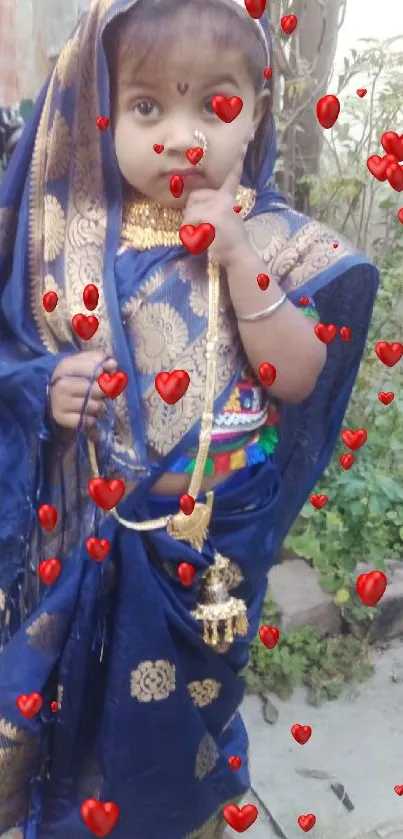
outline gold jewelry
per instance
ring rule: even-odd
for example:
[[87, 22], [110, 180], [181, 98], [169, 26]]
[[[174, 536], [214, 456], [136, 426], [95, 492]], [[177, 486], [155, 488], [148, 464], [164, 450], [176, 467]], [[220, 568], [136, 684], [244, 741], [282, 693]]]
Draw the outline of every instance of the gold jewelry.
[[203, 150], [203, 156], [201, 160], [196, 165], [197, 167], [201, 166], [204, 159], [206, 155], [208, 147], [208, 142], [206, 137], [204, 133], [200, 130], [196, 129], [194, 133], [195, 139], [198, 144]]
[[252, 322], [262, 320], [270, 317], [279, 309], [280, 309], [287, 299], [287, 295], [284, 293], [278, 300], [266, 309], [260, 312], [255, 313], [248, 315], [236, 315], [238, 321]]

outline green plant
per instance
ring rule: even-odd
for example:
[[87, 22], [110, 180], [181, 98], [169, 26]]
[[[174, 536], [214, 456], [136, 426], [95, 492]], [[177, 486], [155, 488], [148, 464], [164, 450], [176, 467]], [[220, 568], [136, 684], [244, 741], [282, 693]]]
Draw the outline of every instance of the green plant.
[[[248, 667], [242, 673], [248, 693], [260, 693], [268, 689], [282, 698], [289, 697], [297, 685], [302, 684], [308, 688], [308, 700], [311, 704], [318, 705], [324, 701], [339, 696], [347, 682], [367, 680], [373, 673], [370, 655], [370, 648], [366, 641], [352, 636], [340, 636], [332, 638], [320, 639], [314, 627], [306, 626], [287, 633], [281, 633], [279, 642], [273, 650], [266, 649], [258, 636], [252, 642]], [[266, 600], [261, 623], [275, 623], [278, 617], [278, 609], [269, 596]]]

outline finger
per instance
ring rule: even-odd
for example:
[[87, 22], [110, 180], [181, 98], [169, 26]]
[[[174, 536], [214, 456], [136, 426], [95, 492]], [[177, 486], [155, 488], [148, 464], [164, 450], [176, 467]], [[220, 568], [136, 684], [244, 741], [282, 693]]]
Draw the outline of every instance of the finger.
[[[89, 394], [90, 398], [101, 401], [105, 396], [97, 382], [95, 382], [91, 387], [90, 379], [83, 377], [71, 377], [67, 375], [61, 378], [59, 382], [59, 391], [64, 399], [80, 399], [81, 403]], [[51, 385], [52, 389], [55, 386], [56, 382]]]
[[59, 374], [68, 375], [82, 376], [93, 379], [99, 367], [99, 374], [103, 369], [109, 372], [114, 372], [117, 368], [117, 362], [112, 358], [107, 358], [104, 353], [97, 351], [83, 351], [65, 359], [59, 370]]
[[233, 168], [230, 171], [221, 188], [222, 191], [226, 192], [235, 198], [241, 179], [243, 171], [245, 155], [248, 146], [244, 145], [237, 161]]
[[72, 414], [81, 416], [81, 414], [97, 417], [100, 413], [102, 405], [99, 401], [92, 400], [90, 399], [86, 405], [82, 399], [71, 399], [68, 404], [62, 404], [59, 412], [68, 416]]

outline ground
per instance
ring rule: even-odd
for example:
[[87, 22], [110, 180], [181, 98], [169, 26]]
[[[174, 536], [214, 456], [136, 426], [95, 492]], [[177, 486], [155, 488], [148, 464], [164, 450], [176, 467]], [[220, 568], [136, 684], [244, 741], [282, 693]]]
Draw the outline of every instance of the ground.
[[[300, 839], [307, 834], [314, 839], [403, 839], [403, 796], [399, 797], [393, 787], [403, 783], [403, 641], [395, 638], [386, 649], [375, 653], [375, 674], [368, 682], [346, 689], [341, 697], [316, 708], [307, 704], [304, 688], [296, 690], [292, 698], [286, 701], [272, 698], [280, 713], [276, 724], [270, 725], [263, 720], [260, 698], [252, 696], [246, 697], [243, 707], [243, 716], [249, 732], [251, 771], [253, 793], [246, 796], [244, 803], [254, 803], [259, 809], [258, 820], [247, 831], [247, 839]], [[312, 738], [303, 746], [296, 744], [289, 730], [294, 723], [312, 726]], [[304, 833], [297, 823], [298, 815], [315, 813], [316, 824], [309, 833]], [[330, 788], [331, 784], [343, 786], [353, 809], [347, 809]], [[236, 832], [228, 827], [225, 839], [235, 838]]]

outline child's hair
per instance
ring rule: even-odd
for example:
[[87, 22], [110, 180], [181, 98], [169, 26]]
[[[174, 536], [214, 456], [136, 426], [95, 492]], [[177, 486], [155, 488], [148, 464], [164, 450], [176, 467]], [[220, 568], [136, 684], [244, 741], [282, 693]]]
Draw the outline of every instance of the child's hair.
[[[267, 82], [264, 76], [267, 60], [263, 43], [251, 22], [233, 13], [227, 5], [207, 0], [141, 0], [128, 11], [117, 16], [107, 28], [104, 38], [104, 45], [109, 71], [111, 100], [115, 101], [117, 85], [117, 67], [119, 58], [120, 67], [130, 66], [132, 73], [136, 74], [147, 60], [153, 68], [164, 63], [167, 43], [178, 38], [177, 17], [179, 12], [189, 12], [184, 19], [184, 28], [180, 34], [180, 41], [189, 36], [190, 43], [195, 36], [195, 32], [206, 31], [219, 56], [221, 50], [234, 48], [243, 56], [256, 94], [267, 88], [271, 94], [272, 78]], [[269, 96], [267, 105], [250, 150], [250, 170], [248, 174], [253, 183], [259, 171], [265, 156], [271, 123], [272, 95]]]

